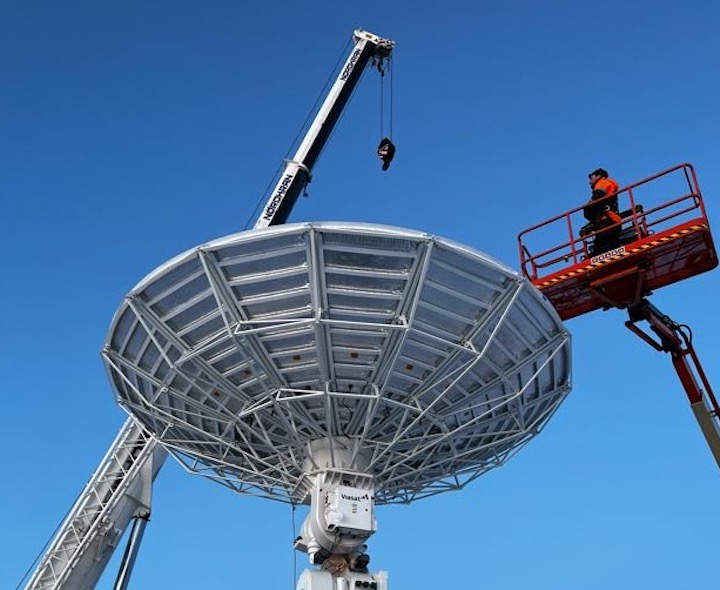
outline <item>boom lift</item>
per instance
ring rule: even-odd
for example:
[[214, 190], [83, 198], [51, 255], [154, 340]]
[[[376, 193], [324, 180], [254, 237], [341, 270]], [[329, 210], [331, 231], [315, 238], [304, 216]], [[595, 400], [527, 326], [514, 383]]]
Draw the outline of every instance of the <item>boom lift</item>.
[[[165, 461], [167, 452], [132, 419], [128, 418], [97, 470], [84, 488], [68, 516], [56, 532], [24, 590], [87, 590], [95, 587], [121, 537], [131, 521], [135, 521], [114, 587], [118, 590], [126, 589], [145, 525], [150, 515], [150, 497], [152, 482]], [[285, 223], [297, 199], [311, 179], [311, 171], [368, 64], [374, 63], [381, 72], [394, 47], [394, 42], [357, 28], [353, 34], [354, 45], [293, 158], [285, 163], [285, 167], [253, 229], [259, 229]]]
[[[693, 167], [685, 162], [617, 191], [621, 220], [618, 241], [610, 251], [594, 253], [591, 242], [607, 227], [589, 234], [579, 230], [584, 204], [521, 232], [518, 237], [522, 271], [555, 307], [562, 319], [568, 319], [599, 309], [626, 309], [629, 316], [626, 326], [656, 350], [669, 353], [673, 366], [686, 393], [697, 421], [715, 459], [720, 468], [720, 408], [693, 346], [689, 328], [675, 322], [647, 300], [655, 290], [715, 268], [718, 261], [703, 200]], [[543, 244], [547, 236], [564, 233], [564, 241], [549, 248]], [[672, 189], [673, 198], [657, 203], [658, 196]], [[645, 320], [656, 338], [641, 329], [637, 324]], [[637, 197], [643, 191], [652, 202]]]

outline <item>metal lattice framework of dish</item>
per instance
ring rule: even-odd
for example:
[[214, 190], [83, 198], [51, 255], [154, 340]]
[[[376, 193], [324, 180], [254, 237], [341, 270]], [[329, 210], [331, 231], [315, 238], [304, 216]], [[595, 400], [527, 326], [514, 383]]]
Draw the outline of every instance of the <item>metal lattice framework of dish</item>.
[[[506, 460], [541, 429], [570, 390], [570, 337], [553, 308], [531, 284], [508, 268], [476, 250], [426, 233], [381, 225], [338, 223], [301, 223], [239, 233], [199, 246], [167, 262], [142, 280], [124, 300], [114, 318], [102, 354], [120, 404], [189, 469], [241, 492], [307, 504], [313, 470], [338, 468], [353, 469], [372, 477], [377, 503], [404, 502], [460, 487]], [[329, 445], [329, 465], [314, 464], [313, 445]], [[333, 446], [343, 458], [333, 465]]]

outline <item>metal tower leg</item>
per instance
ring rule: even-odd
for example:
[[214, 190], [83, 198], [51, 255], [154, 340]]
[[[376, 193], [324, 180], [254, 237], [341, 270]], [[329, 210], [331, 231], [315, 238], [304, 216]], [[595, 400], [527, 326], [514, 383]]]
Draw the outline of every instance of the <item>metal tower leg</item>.
[[128, 586], [131, 573], [134, 566], [137, 555], [145, 528], [149, 519], [149, 513], [144, 513], [146, 514], [135, 516], [131, 532], [115, 583], [114, 590], [126, 590]]

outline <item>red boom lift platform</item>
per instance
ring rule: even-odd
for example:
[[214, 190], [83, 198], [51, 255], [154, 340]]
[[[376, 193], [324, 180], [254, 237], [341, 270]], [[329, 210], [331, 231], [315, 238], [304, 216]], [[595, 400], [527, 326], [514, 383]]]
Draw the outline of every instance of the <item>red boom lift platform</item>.
[[[580, 237], [579, 232], [585, 221], [582, 215], [583, 205], [523, 231], [518, 237], [522, 272], [550, 301], [564, 320], [601, 308], [630, 308], [654, 290], [712, 269], [719, 264], [704, 206], [694, 170], [690, 164], [681, 164], [622, 189], [618, 194], [619, 209], [623, 218], [620, 242], [614, 249], [591, 256], [591, 245], [596, 236], [609, 228]], [[530, 248], [549, 241], [554, 235], [555, 245], [533, 253]], [[565, 240], [557, 245], [558, 238]]]
[[[713, 269], [719, 264], [695, 171], [690, 164], [683, 163], [623, 188], [617, 194], [621, 221], [614, 226], [586, 233], [582, 211], [586, 203], [520, 233], [518, 239], [522, 272], [552, 303], [563, 321], [599, 309], [628, 309], [629, 319], [624, 323], [628, 328], [656, 350], [670, 354], [674, 368], [687, 395], [694, 414], [717, 463], [720, 468], [720, 408], [693, 347], [690, 329], [673, 321], [646, 299], [656, 289]], [[620, 225], [618, 240], [609, 251], [596, 251], [594, 243], [598, 235], [608, 231], [616, 231]], [[646, 320], [653, 335], [642, 330], [637, 324]]]

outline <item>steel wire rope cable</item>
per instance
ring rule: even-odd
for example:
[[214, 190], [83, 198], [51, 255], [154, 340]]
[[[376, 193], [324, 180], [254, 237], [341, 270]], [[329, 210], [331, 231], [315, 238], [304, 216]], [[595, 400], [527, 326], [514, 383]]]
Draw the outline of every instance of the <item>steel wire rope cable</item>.
[[388, 68], [390, 72], [390, 103], [389, 126], [390, 128], [389, 133], [389, 137], [392, 141], [393, 137], [394, 125], [394, 70], [393, 66], [392, 55], [388, 60]]
[[[393, 137], [394, 123], [393, 125], [394, 103], [394, 76], [392, 60], [393, 56], [387, 58], [387, 69], [390, 73], [389, 94], [389, 129], [387, 137], [392, 141]], [[380, 69], [381, 78], [380, 89], [380, 136], [381, 138], [385, 137], [385, 116], [384, 112], [385, 104], [384, 90], [385, 70]]]
[[[287, 160], [291, 152], [297, 145], [301, 134], [307, 129], [309, 120], [317, 111], [318, 104], [326, 93], [328, 87], [336, 74], [352, 40], [348, 39], [329, 75], [316, 97], [315, 102], [309, 110], [304, 121], [300, 126], [295, 136], [287, 149], [284, 160]], [[284, 164], [280, 163], [274, 172], [261, 196], [257, 201], [255, 207], [246, 221], [243, 229], [246, 231], [257, 217], [258, 210], [266, 199], [273, 185], [276, 181], [282, 169]]]
[[293, 547], [297, 538], [296, 513], [296, 503], [292, 501], [290, 502], [291, 508], [291, 523], [292, 535], [291, 550], [293, 555], [292, 562], [291, 582], [290, 586], [291, 590], [296, 587], [297, 573], [297, 550]]
[[380, 136], [381, 140], [385, 137], [384, 132], [384, 78], [384, 71], [379, 68], [381, 76], [380, 81]]

